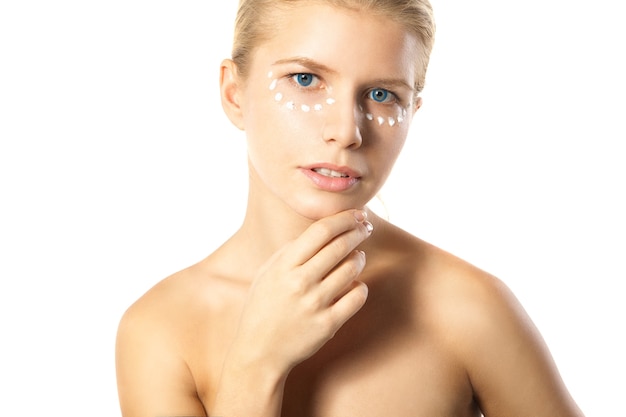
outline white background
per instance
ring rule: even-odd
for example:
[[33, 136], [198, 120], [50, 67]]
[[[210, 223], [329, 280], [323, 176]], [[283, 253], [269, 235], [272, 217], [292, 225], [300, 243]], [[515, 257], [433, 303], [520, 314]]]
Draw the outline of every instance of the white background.
[[[10, 1], [0, 3], [0, 378], [0, 415], [119, 416], [114, 369], [114, 340], [117, 323], [124, 310], [158, 280], [203, 258], [233, 232], [242, 219], [246, 188], [245, 150], [241, 134], [229, 125], [219, 106], [217, 84], [219, 59], [228, 56], [235, 2], [183, 1]], [[382, 194], [392, 220], [417, 235], [464, 258], [503, 279], [519, 297], [548, 342], [568, 386], [587, 416], [623, 415], [626, 311], [621, 281], [625, 280], [625, 103], [624, 27], [617, 1], [530, 0], [523, 2], [496, 0], [434, 0], [439, 31], [424, 94], [425, 104], [416, 117], [405, 151]]]

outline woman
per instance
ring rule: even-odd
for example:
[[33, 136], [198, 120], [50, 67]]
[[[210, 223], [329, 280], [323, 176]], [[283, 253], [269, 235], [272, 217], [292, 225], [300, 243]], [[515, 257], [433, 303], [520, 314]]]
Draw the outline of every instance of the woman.
[[431, 6], [424, 0], [369, 1], [347, 0], [327, 1], [241, 0], [237, 21], [233, 58], [222, 63], [220, 83], [223, 108], [233, 124], [247, 134], [250, 179], [248, 205], [242, 227], [208, 258], [160, 282], [130, 307], [120, 323], [117, 346], [118, 385], [122, 410], [125, 416], [384, 416], [552, 416], [582, 416], [566, 390], [543, 342], [519, 303], [499, 280], [457, 258], [397, 228], [365, 208], [384, 183], [404, 143], [413, 116], [423, 103], [419, 95], [423, 86], [434, 34]]

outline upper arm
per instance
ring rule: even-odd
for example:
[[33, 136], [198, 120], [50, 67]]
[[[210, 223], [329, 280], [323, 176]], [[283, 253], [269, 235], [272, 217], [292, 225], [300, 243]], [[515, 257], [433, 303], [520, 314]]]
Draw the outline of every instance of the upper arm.
[[119, 326], [116, 344], [116, 364], [118, 391], [122, 415], [131, 417], [153, 416], [205, 416], [206, 414], [201, 402], [198, 398], [194, 382], [190, 372], [176, 347], [176, 340], [159, 321], [140, 309], [131, 307], [122, 318]]
[[476, 397], [486, 417], [510, 416], [529, 417], [582, 416], [581, 412], [570, 396], [565, 387], [549, 351], [538, 331], [518, 301], [503, 283], [493, 277], [483, 276], [472, 290], [472, 302], [467, 304], [463, 309], [460, 320], [463, 324], [461, 350]]

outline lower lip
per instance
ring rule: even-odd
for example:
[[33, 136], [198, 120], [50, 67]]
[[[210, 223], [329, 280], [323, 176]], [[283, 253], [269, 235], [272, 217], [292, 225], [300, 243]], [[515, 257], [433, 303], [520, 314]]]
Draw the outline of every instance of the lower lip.
[[302, 172], [319, 188], [325, 191], [336, 192], [340, 192], [348, 190], [358, 182], [360, 178], [348, 177], [331, 177], [320, 174], [312, 170], [308, 169], [302, 169]]

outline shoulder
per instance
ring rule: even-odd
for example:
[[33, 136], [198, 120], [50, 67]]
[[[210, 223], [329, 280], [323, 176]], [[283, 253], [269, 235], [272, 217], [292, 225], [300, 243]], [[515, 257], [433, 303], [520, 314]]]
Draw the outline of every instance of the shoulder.
[[156, 415], [166, 410], [171, 410], [171, 415], [205, 415], [197, 396], [197, 386], [188, 361], [190, 354], [191, 339], [200, 325], [204, 327], [208, 324], [199, 319], [211, 304], [205, 301], [210, 298], [210, 284], [201, 283], [208, 280], [198, 280], [198, 266], [192, 266], [161, 281], [149, 290], [128, 308], [121, 318], [118, 328], [116, 344], [116, 368], [120, 403], [125, 415]]
[[416, 283], [414, 304], [420, 316], [420, 322], [431, 336], [435, 337], [443, 348], [452, 353], [463, 368], [484, 413], [491, 415], [546, 416], [550, 415], [579, 416], [580, 412], [569, 396], [547, 347], [534, 324], [518, 300], [503, 281], [483, 270], [443, 250], [409, 235], [406, 241], [409, 252], [414, 252], [413, 279]]
[[[459, 304], [457, 308], [490, 307], [480, 301], [501, 301], [508, 302], [511, 295], [505, 284], [499, 279], [476, 266], [444, 250], [419, 238], [388, 222], [381, 222], [374, 232], [380, 234], [380, 241], [378, 246], [383, 248], [385, 264], [402, 269], [414, 283], [417, 293], [427, 295], [427, 299], [435, 301], [433, 308], [437, 306], [442, 307]], [[451, 313], [458, 309], [451, 309]]]
[[170, 326], [179, 321], [184, 311], [178, 308], [185, 298], [188, 302], [191, 294], [188, 288], [190, 277], [193, 273], [193, 266], [174, 274], [160, 281], [146, 292], [127, 309], [120, 320], [119, 330], [122, 336], [133, 334], [144, 336], [156, 337], [164, 332], [171, 331]]
[[210, 328], [213, 322], [228, 304], [227, 300], [232, 300], [240, 289], [231, 281], [217, 277], [213, 270], [204, 261], [182, 270], [160, 281], [133, 303], [125, 312], [120, 321], [118, 331], [118, 343], [129, 341], [135, 343], [140, 342], [153, 346], [158, 342], [158, 346], [172, 350], [182, 350], [196, 338], [191, 336], [199, 327]]
[[499, 326], [508, 321], [526, 323], [528, 319], [521, 305], [503, 281], [482, 269], [389, 223], [383, 222], [376, 232], [381, 232], [379, 247], [383, 247], [385, 265], [402, 273], [412, 284], [412, 289], [416, 298], [415, 305], [419, 306], [421, 315], [431, 315], [434, 323], [438, 326], [446, 326], [446, 330], [458, 329], [454, 333], [464, 334], [464, 329], [486, 329], [491, 326]]
[[440, 332], [449, 337], [464, 338], [467, 343], [469, 337], [479, 331], [485, 331], [511, 321], [518, 323], [527, 321], [524, 311], [507, 286], [498, 278], [474, 265], [387, 222], [378, 222], [376, 232], [378, 236], [377, 253], [382, 254], [374, 260], [378, 269], [399, 278], [395, 291], [409, 291], [413, 295], [411, 303], [416, 309], [415, 314], [419, 316], [419, 325], [426, 326], [430, 332]]
[[473, 362], [496, 341], [510, 340], [521, 337], [530, 340], [538, 340], [539, 336], [531, 320], [508, 286], [500, 279], [480, 268], [436, 246], [422, 240], [391, 225], [389, 231], [394, 241], [399, 242], [396, 248], [395, 263], [404, 265], [403, 269], [412, 283], [413, 303], [416, 307], [420, 316], [420, 323], [428, 328], [429, 332], [441, 334], [446, 339], [446, 343], [454, 347], [457, 354]]
[[521, 305], [509, 288], [502, 280], [480, 268], [458, 257], [432, 245], [422, 242], [423, 262], [420, 278], [422, 282], [420, 289], [429, 295], [428, 299], [433, 302], [428, 304], [433, 313], [438, 317], [438, 321], [455, 330], [455, 334], [467, 338], [478, 331], [488, 331], [495, 328], [501, 329], [507, 323], [525, 326], [531, 324], [529, 319]]

